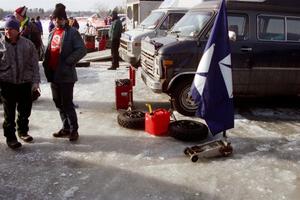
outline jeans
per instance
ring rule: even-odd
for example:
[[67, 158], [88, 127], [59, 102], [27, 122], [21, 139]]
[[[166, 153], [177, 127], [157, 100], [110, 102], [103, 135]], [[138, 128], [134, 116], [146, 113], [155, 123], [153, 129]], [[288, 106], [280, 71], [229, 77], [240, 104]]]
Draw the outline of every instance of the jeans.
[[[28, 126], [29, 122], [29, 118], [31, 114], [32, 104], [31, 92], [32, 83], [15, 84], [9, 83], [1, 83], [1, 96], [3, 104], [4, 112], [4, 120], [3, 124], [4, 136], [8, 138], [15, 138], [16, 126], [17, 123], [17, 130], [19, 135], [27, 135], [29, 128]], [[18, 114], [16, 123], [15, 121], [16, 109]]]
[[118, 68], [119, 66], [119, 50], [120, 40], [112, 40], [111, 45], [112, 62], [112, 67], [114, 68]]
[[74, 107], [73, 100], [73, 93], [74, 83], [51, 83], [51, 89], [54, 103], [59, 112], [62, 122], [63, 125], [61, 129], [72, 132], [77, 132], [78, 130], [78, 121], [76, 112]]

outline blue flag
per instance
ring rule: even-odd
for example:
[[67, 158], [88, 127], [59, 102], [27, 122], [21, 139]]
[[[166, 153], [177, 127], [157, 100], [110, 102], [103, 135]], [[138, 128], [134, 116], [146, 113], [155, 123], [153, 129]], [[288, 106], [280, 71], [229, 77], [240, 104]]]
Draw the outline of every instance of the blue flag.
[[234, 115], [233, 96], [232, 81], [231, 58], [230, 46], [229, 42], [228, 33], [227, 18], [225, 0], [222, 0], [220, 8], [215, 20], [212, 30], [196, 72], [193, 83], [191, 87], [191, 91], [193, 99], [198, 105], [198, 109], [196, 115], [204, 119], [213, 135], [234, 127]]

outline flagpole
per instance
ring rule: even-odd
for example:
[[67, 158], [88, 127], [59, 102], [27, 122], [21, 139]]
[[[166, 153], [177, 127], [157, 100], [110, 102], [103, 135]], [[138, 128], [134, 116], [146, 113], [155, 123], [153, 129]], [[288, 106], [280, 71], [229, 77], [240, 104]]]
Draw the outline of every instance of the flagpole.
[[223, 137], [226, 139], [227, 138], [226, 131], [227, 130], [223, 131]]

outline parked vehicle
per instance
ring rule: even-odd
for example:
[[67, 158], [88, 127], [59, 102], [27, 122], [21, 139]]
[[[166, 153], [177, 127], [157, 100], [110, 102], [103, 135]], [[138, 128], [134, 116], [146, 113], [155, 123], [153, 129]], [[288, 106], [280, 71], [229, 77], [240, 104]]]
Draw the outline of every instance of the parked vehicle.
[[126, 30], [131, 30], [137, 27], [137, 25], [141, 23], [151, 12], [153, 10], [157, 9], [163, 1], [164, 0], [126, 0]]
[[[258, 2], [242, 0], [244, 1], [227, 1], [228, 22], [229, 30], [234, 31], [236, 35], [236, 41], [231, 43], [231, 52], [233, 80], [233, 91], [235, 96], [251, 96], [258, 97], [284, 95], [299, 95], [300, 91], [300, 15], [299, 1], [261, 0]], [[211, 1], [200, 4], [189, 11], [173, 28], [167, 37], [157, 38], [142, 41], [142, 53], [141, 57], [142, 73], [142, 78], [148, 87], [149, 87], [155, 92], [163, 92], [168, 94], [173, 98], [176, 110], [182, 114], [190, 116], [194, 115], [197, 106], [192, 99], [190, 93], [190, 88], [198, 65], [200, 60], [212, 26], [220, 5], [220, 1]]]
[[[172, 1], [175, 3], [168, 4], [169, 1], [163, 2], [159, 9], [153, 10], [150, 14], [137, 28], [127, 31], [122, 34], [120, 44], [119, 53], [121, 58], [128, 63], [136, 67], [140, 66], [141, 44], [141, 40], [146, 37], [151, 38], [156, 37], [167, 36], [167, 31], [171, 29], [176, 22], [184, 16], [188, 9], [199, 3], [204, 0], [177, 0], [179, 1]], [[181, 3], [185, 1], [185, 4]]]

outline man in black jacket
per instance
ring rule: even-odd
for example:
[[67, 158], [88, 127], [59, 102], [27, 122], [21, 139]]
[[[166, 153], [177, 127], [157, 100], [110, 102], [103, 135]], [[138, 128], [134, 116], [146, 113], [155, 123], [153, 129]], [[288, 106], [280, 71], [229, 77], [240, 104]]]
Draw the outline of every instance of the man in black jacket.
[[109, 33], [109, 37], [111, 40], [111, 46], [112, 62], [112, 66], [107, 70], [117, 70], [115, 69], [119, 67], [119, 49], [120, 41], [122, 30], [122, 24], [118, 16], [118, 15], [117, 11], [113, 11], [112, 14], [112, 23], [110, 27]]
[[70, 141], [75, 141], [79, 138], [78, 131], [78, 121], [73, 102], [73, 90], [75, 83], [77, 80], [77, 75], [75, 67], [76, 63], [86, 54], [86, 49], [83, 41], [78, 31], [74, 28], [69, 26], [67, 22], [67, 17], [64, 4], [58, 3], [53, 13], [53, 16], [55, 27], [49, 36], [49, 39], [45, 54], [45, 58], [43, 64], [47, 79], [51, 84], [51, 89], [53, 98], [55, 105], [59, 112], [62, 122], [62, 129], [52, 135], [57, 138], [68, 137]]

